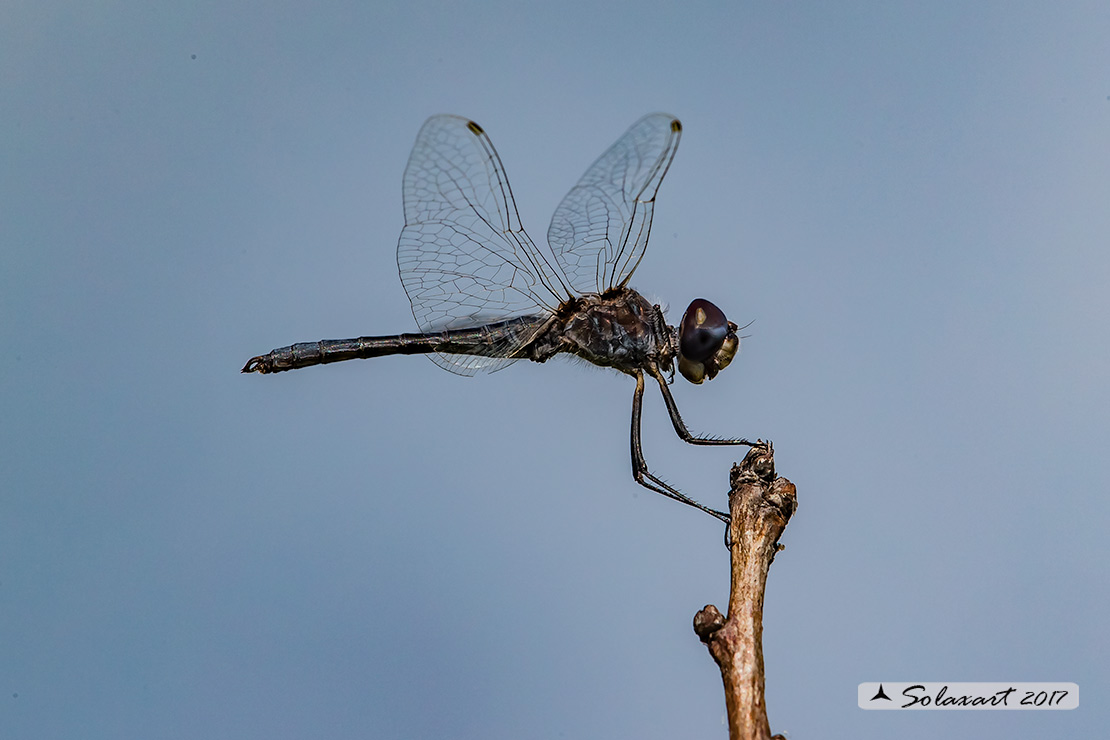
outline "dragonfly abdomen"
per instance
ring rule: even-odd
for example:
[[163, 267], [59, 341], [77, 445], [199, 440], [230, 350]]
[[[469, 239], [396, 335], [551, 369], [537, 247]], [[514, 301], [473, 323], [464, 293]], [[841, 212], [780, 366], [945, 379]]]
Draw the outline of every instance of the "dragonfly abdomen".
[[245, 373], [255, 372], [267, 374], [342, 361], [396, 355], [439, 353], [488, 356], [493, 357], [509, 357], [523, 344], [522, 339], [531, 336], [536, 328], [548, 320], [543, 316], [525, 316], [485, 325], [425, 334], [407, 334], [299, 343], [273, 350], [268, 354], [251, 358], [241, 370]]
[[248, 361], [241, 372], [257, 372], [265, 374], [354, 359], [361, 359], [396, 354], [415, 354], [435, 351], [435, 342], [432, 337], [424, 335], [397, 335], [390, 337], [372, 337], [299, 343], [273, 350], [266, 355], [255, 357]]

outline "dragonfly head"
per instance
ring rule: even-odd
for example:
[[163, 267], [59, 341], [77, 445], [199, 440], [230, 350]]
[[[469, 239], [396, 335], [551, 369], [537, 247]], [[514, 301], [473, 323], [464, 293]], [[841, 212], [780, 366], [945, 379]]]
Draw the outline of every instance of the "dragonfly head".
[[708, 379], [712, 379], [731, 362], [739, 348], [739, 339], [736, 333], [738, 326], [727, 319], [721, 309], [705, 299], [695, 299], [687, 309], [678, 328], [679, 342], [679, 371], [690, 382], [699, 384]]

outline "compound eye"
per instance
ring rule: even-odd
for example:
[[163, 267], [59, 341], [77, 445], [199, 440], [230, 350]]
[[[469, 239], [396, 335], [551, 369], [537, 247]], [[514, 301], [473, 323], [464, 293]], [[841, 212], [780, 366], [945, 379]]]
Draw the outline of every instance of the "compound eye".
[[704, 299], [694, 299], [686, 310], [679, 328], [679, 349], [682, 356], [691, 361], [699, 363], [704, 362], [718, 352], [727, 337], [729, 330], [728, 322], [723, 312], [715, 305]]

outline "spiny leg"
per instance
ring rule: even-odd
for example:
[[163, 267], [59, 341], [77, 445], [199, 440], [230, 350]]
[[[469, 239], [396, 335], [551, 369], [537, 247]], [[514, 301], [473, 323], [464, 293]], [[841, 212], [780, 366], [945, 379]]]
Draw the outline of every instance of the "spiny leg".
[[684, 495], [649, 472], [642, 452], [641, 437], [641, 423], [642, 401], [644, 389], [644, 380], [642, 372], [637, 371], [635, 375], [637, 383], [633, 400], [631, 430], [631, 451], [633, 476], [636, 482], [648, 489], [701, 510], [727, 523], [730, 519], [728, 514], [712, 509]]
[[648, 370], [658, 383], [670, 417], [675, 430], [679, 437], [688, 443], [696, 445], [745, 445], [751, 447], [759, 447], [767, 444], [760, 440], [754, 443], [742, 438], [738, 439], [726, 439], [696, 436], [690, 432], [684, 423], [665, 379], [657, 367], [650, 365]]

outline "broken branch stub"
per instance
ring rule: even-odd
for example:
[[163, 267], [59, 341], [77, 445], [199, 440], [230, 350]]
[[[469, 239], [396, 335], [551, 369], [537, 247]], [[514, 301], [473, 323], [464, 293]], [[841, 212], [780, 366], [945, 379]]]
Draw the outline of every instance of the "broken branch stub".
[[764, 670], [762, 650], [762, 622], [764, 593], [769, 566], [780, 548], [779, 540], [797, 505], [795, 487], [789, 480], [775, 476], [773, 447], [767, 442], [750, 450], [744, 460], [733, 466], [731, 473], [729, 541], [731, 562], [731, 585], [727, 618], [714, 605], [708, 605], [694, 617], [694, 629], [721, 670], [731, 740], [771, 740], [764, 695]]

